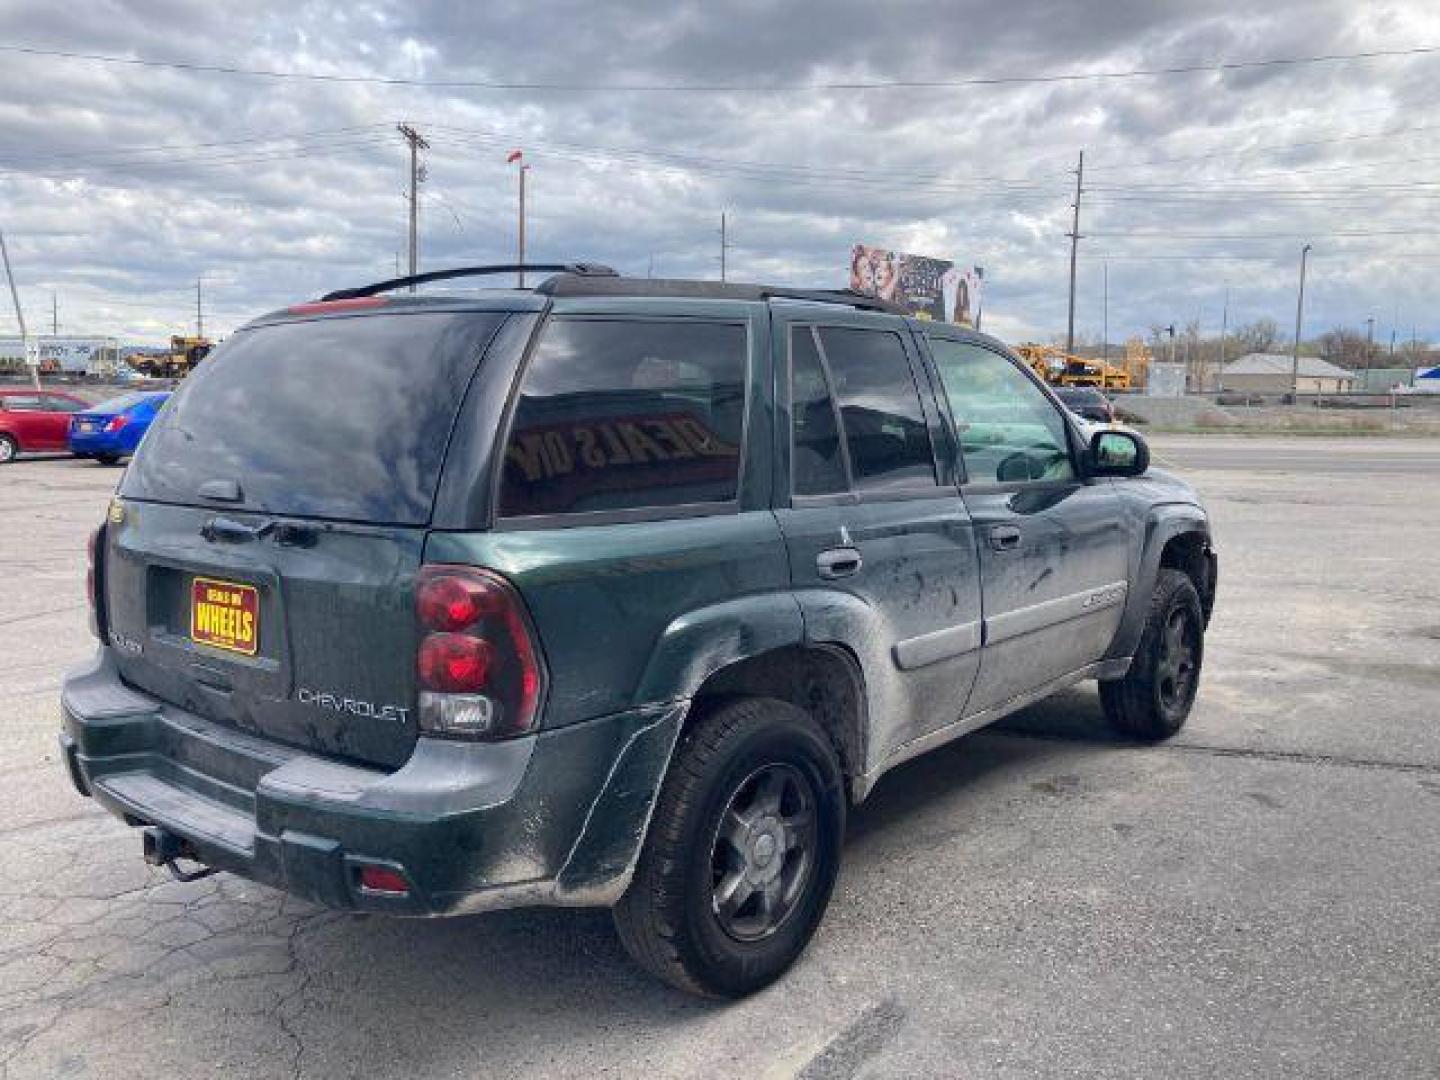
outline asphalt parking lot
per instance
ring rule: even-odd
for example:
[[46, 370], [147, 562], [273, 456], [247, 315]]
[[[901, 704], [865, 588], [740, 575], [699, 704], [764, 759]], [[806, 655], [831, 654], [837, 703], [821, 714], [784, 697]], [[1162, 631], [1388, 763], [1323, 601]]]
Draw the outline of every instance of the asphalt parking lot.
[[375, 1076], [1136, 1077], [1432, 1077], [1440, 1073], [1440, 722], [1440, 439], [1157, 437], [1156, 458], [1186, 474], [1208, 499], [1222, 552], [1220, 593], [1199, 707], [1182, 737], [1161, 748], [1133, 748], [1106, 737], [1094, 688], [1077, 689], [895, 771], [852, 818], [844, 871], [826, 923], [799, 967], [776, 987], [737, 1005], [696, 1002], [648, 980], [626, 962], [603, 913], [519, 912], [449, 921], [400, 922], [335, 915], [226, 875], [184, 886], [141, 864], [139, 837], [72, 792], [55, 754], [59, 673], [90, 651], [83, 597], [84, 536], [99, 518], [120, 471], [60, 458], [24, 461], [0, 470], [0, 858], [0, 1073], [7, 1077]]

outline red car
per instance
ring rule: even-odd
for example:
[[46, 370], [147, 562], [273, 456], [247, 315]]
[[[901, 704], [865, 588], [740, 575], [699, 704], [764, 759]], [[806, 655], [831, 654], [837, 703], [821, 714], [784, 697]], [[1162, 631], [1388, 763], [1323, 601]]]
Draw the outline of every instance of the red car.
[[55, 391], [14, 388], [0, 388], [0, 464], [9, 463], [21, 452], [54, 451], [67, 451], [69, 426], [71, 415], [88, 407], [88, 402], [72, 395]]

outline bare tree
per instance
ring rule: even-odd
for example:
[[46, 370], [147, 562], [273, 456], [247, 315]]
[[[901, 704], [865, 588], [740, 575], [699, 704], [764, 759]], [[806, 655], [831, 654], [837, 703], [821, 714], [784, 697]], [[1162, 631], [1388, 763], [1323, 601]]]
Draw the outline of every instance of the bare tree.
[[1279, 333], [1277, 325], [1273, 319], [1262, 318], [1234, 330], [1233, 338], [1235, 345], [1232, 355], [1240, 356], [1250, 353], [1263, 353], [1272, 351], [1279, 342]]

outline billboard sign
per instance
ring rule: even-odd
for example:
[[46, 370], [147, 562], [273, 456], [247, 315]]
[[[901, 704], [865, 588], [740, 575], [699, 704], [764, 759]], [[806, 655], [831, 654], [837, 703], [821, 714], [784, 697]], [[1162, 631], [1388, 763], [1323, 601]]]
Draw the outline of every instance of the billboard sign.
[[852, 290], [896, 303], [918, 318], [957, 323], [979, 328], [983, 267], [962, 269], [952, 261], [898, 252], [857, 244], [852, 248], [849, 286]]
[[[106, 372], [114, 368], [117, 344], [113, 338], [31, 336], [30, 349], [38, 351], [40, 370], [47, 372], [85, 373], [94, 374]], [[18, 337], [0, 337], [0, 366], [19, 366], [26, 362], [24, 342]]]

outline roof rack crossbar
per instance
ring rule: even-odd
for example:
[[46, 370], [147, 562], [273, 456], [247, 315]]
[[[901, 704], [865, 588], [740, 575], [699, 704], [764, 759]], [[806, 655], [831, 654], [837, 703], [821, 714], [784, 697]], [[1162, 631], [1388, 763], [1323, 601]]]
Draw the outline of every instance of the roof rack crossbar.
[[783, 299], [847, 305], [859, 309], [880, 311], [902, 315], [909, 314], [907, 310], [893, 302], [847, 289], [839, 290], [778, 288], [765, 287], [760, 294], [765, 299]]
[[560, 273], [588, 277], [617, 277], [617, 272], [610, 267], [594, 263], [577, 262], [561, 264], [506, 264], [463, 267], [399, 277], [361, 286], [333, 291], [321, 297], [322, 302], [362, 298], [400, 288], [456, 278], [517, 273]]

